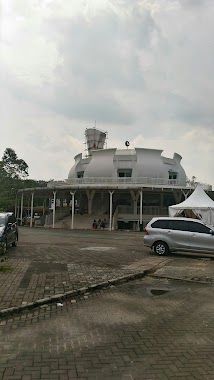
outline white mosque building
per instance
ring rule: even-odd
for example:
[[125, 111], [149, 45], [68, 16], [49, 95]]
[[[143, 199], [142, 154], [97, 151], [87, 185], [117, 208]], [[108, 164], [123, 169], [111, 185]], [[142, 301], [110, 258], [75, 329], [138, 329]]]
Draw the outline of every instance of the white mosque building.
[[192, 189], [186, 185], [186, 173], [181, 164], [182, 157], [176, 152], [172, 158], [168, 158], [162, 155], [163, 150], [156, 149], [136, 148], [131, 149], [127, 140], [125, 149], [107, 148], [107, 133], [94, 128], [89, 128], [85, 130], [86, 146], [86, 156], [81, 153], [74, 157], [74, 164], [69, 171], [68, 179], [61, 181], [53, 181], [48, 183], [47, 188], [25, 189], [18, 192], [18, 208], [22, 219], [24, 200], [27, 197], [31, 199], [30, 225], [33, 226], [33, 215], [34, 197], [42, 197], [45, 205], [46, 199], [52, 199], [52, 205], [48, 214], [41, 219], [41, 224], [54, 227], [83, 228], [90, 228], [94, 219], [106, 219], [108, 229], [125, 229], [140, 230], [154, 216], [168, 215], [168, 206], [179, 202], [187, 196]]

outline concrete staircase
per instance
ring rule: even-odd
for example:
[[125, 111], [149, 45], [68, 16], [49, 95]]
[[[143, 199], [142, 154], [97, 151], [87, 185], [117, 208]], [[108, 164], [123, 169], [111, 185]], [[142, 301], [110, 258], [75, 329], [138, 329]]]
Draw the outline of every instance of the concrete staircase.
[[[94, 214], [90, 215], [86, 214], [81, 215], [79, 214], [75, 214], [74, 217], [74, 229], [83, 229], [87, 230], [88, 229], [92, 229], [92, 225], [94, 220], [98, 221], [100, 218], [101, 220], [106, 219], [107, 221], [106, 229], [107, 228], [109, 227], [108, 223], [108, 219], [106, 215]], [[55, 224], [55, 228], [61, 228], [70, 229], [71, 227], [71, 216], [68, 216], [57, 222]]]
[[[55, 223], [60, 223], [63, 219], [68, 217], [70, 213], [69, 209], [61, 208], [56, 210], [55, 219]], [[45, 220], [43, 225], [46, 227], [52, 227], [53, 221], [53, 213], [49, 213], [49, 214], [45, 216]], [[39, 224], [41, 223], [36, 223]]]

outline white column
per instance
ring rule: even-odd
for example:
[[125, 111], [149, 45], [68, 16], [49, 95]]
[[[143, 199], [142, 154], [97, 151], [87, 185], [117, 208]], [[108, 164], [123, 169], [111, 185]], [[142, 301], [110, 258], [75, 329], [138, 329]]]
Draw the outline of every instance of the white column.
[[114, 191], [109, 191], [110, 197], [110, 209], [109, 224], [109, 229], [111, 232], [112, 228], [112, 205], [113, 195]]
[[31, 196], [31, 212], [30, 227], [34, 226], [33, 225], [33, 212], [34, 198], [34, 194], [32, 191]]
[[24, 224], [23, 223], [23, 203], [24, 195], [22, 191], [21, 200], [21, 208], [20, 221], [20, 225]]
[[182, 190], [182, 192], [184, 196], [185, 200], [186, 200], [190, 192], [191, 191], [185, 192]]
[[29, 219], [30, 211], [30, 197], [28, 200], [28, 206], [27, 215]]
[[143, 219], [142, 221], [143, 211], [143, 193], [142, 189], [139, 191], [140, 195], [140, 225], [142, 225]]
[[18, 196], [17, 199], [17, 210], [16, 217], [18, 221], [20, 215], [18, 214], [20, 214], [19, 210], [20, 212], [20, 201]]
[[140, 193], [139, 195], [139, 193], [135, 193], [135, 191], [131, 190], [130, 191], [131, 197], [133, 205], [133, 209], [135, 210], [133, 210], [135, 215], [137, 214], [137, 206]]
[[113, 215], [112, 222], [112, 230], [116, 229], [115, 228], [115, 217]]
[[54, 197], [53, 204], [53, 226], [51, 227], [55, 228], [55, 221], [56, 207], [56, 193], [58, 192], [54, 191], [53, 192]]
[[96, 192], [96, 190], [86, 190], [86, 192], [88, 199], [88, 214], [91, 215], [92, 213], [93, 200]]
[[44, 199], [43, 202], [43, 217], [45, 214], [45, 209], [46, 199]]
[[75, 204], [75, 195], [76, 191], [71, 192], [70, 190], [70, 193], [72, 197], [72, 207], [71, 222], [71, 229], [74, 229], [74, 220]]

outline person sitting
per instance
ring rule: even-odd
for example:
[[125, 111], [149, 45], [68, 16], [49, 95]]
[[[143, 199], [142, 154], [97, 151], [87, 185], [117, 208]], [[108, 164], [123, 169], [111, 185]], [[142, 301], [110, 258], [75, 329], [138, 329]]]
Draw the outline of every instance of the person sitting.
[[103, 228], [104, 230], [105, 226], [105, 220], [103, 220], [102, 222], [101, 220], [100, 228]]
[[96, 220], [94, 220], [92, 226], [93, 229], [97, 229], [97, 224]]

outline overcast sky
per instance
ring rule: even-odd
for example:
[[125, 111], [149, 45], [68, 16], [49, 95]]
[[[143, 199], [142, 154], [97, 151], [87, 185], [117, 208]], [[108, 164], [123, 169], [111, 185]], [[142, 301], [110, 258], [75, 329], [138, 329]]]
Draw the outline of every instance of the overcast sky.
[[214, 37], [214, 0], [2, 0], [1, 19], [0, 80], [1, 125], [0, 158], [7, 147], [13, 148], [19, 157], [24, 159], [29, 166], [30, 177], [36, 179], [65, 179], [73, 162], [73, 157], [78, 153], [84, 151], [84, 132], [86, 127], [94, 127], [95, 120], [99, 128], [108, 132], [108, 147], [124, 147], [124, 141], [129, 140], [132, 148], [141, 147], [163, 149], [165, 155], [172, 157], [174, 151], [182, 155], [182, 163], [189, 177], [196, 176], [199, 181], [214, 184]]

